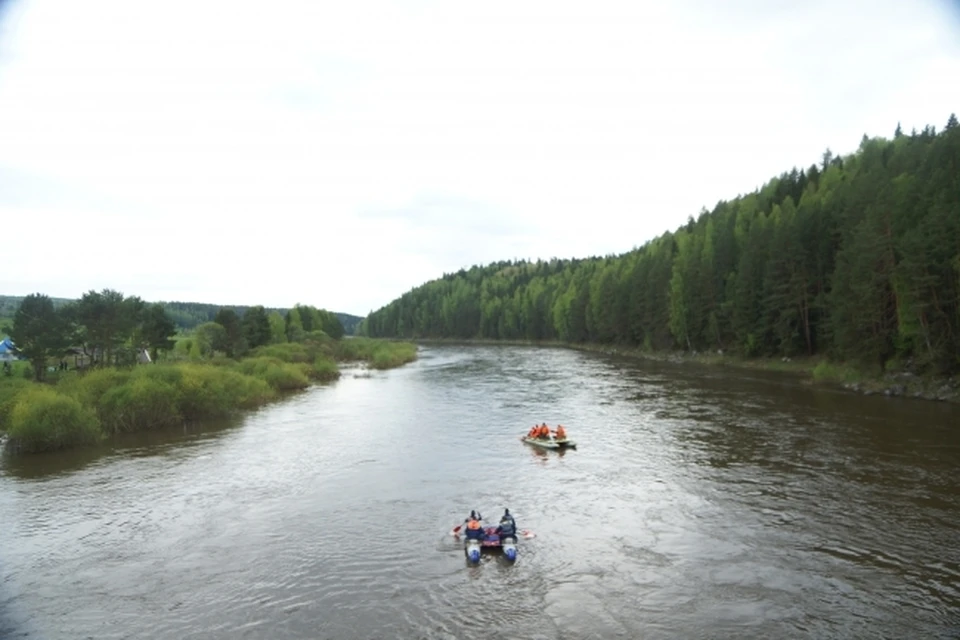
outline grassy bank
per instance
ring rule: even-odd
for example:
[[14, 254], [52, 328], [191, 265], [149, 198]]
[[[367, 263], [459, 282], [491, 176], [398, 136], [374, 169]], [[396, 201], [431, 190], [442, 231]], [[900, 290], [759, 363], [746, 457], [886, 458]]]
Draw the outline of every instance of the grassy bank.
[[156, 429], [198, 420], [228, 416], [236, 411], [258, 407], [288, 392], [306, 388], [314, 382], [329, 382], [340, 377], [338, 361], [365, 361], [373, 368], [384, 369], [401, 365], [416, 359], [416, 345], [370, 339], [352, 339], [305, 344], [299, 343], [274, 344], [255, 349], [248, 358], [237, 360], [221, 357], [144, 365], [131, 368], [105, 368], [82, 373], [70, 372], [61, 376], [56, 384], [33, 383], [22, 376], [0, 378], [0, 431], [5, 431], [12, 449], [23, 452], [36, 452], [98, 443], [114, 433]]

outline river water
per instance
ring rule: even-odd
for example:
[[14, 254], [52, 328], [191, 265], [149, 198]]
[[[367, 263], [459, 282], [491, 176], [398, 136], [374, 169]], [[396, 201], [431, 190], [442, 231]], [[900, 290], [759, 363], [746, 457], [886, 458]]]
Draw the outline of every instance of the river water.
[[[531, 638], [960, 638], [960, 413], [955, 406], [899, 398], [867, 397], [810, 387], [786, 375], [629, 360], [556, 348], [423, 347], [418, 363], [374, 374], [350, 368], [339, 382], [306, 391], [231, 422], [126, 439], [104, 449], [5, 459], [0, 467], [0, 637], [50, 639], [172, 638]], [[522, 543], [514, 566], [494, 554], [470, 568], [450, 530], [475, 508], [493, 521], [506, 506], [536, 537]], [[565, 453], [538, 451], [518, 439], [534, 422], [563, 423], [580, 447]]]

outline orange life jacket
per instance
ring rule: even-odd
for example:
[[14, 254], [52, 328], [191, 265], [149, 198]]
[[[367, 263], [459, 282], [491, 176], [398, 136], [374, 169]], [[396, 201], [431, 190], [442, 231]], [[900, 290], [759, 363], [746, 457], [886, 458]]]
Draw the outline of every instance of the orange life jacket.
[[564, 439], [566, 438], [566, 434], [565, 430], [562, 426], [558, 425], [556, 432], [556, 438], [559, 439]]
[[539, 431], [539, 435], [544, 438], [548, 438], [550, 434], [549, 433], [549, 429], [546, 425], [542, 425], [544, 426], [541, 426]]
[[480, 528], [480, 523], [476, 520], [470, 520], [468, 523], [467, 528], [475, 530]]

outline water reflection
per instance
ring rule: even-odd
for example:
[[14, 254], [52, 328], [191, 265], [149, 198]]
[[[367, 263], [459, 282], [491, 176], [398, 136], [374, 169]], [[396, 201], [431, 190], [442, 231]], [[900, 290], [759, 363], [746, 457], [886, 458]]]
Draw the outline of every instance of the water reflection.
[[232, 418], [187, 424], [150, 431], [117, 434], [99, 445], [59, 451], [54, 451], [25, 455], [6, 449], [0, 456], [0, 472], [22, 480], [36, 480], [78, 472], [102, 460], [117, 456], [131, 458], [176, 455], [182, 448], [200, 445], [209, 440], [221, 437], [243, 424], [244, 415]]
[[35, 480], [50, 476], [55, 476], [79, 471], [104, 457], [109, 451], [108, 447], [99, 446], [97, 447], [86, 447], [64, 451], [57, 451], [26, 455], [17, 453], [9, 449], [5, 449], [0, 456], [3, 474], [12, 476], [22, 480]]

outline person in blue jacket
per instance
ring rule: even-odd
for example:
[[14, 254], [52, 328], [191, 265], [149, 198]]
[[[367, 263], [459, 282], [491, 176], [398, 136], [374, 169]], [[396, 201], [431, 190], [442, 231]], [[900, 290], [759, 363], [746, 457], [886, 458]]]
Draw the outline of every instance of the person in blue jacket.
[[496, 530], [502, 544], [506, 538], [512, 538], [516, 539], [517, 533], [516, 524], [512, 515], [510, 514], [509, 509], [505, 509], [504, 513]]

